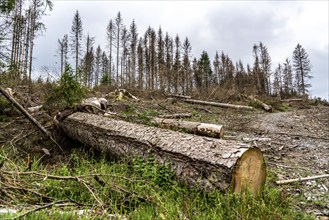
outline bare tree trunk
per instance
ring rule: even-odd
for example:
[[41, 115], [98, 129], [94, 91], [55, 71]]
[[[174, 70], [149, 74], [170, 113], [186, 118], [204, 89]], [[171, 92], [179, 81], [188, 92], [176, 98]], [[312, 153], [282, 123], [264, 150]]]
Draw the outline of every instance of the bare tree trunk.
[[192, 135], [168, 130], [130, 123], [90, 114], [77, 112], [64, 119], [60, 124], [64, 132], [70, 137], [84, 144], [113, 156], [130, 158], [138, 156], [146, 158], [150, 156], [154, 157], [157, 162], [162, 163], [170, 163], [174, 171], [180, 179], [191, 185], [200, 187], [206, 190], [217, 188], [224, 190], [231, 188], [235, 192], [239, 193], [248, 188], [255, 194], [260, 194], [264, 187], [266, 175], [266, 168], [263, 156], [260, 150], [256, 148], [251, 148], [247, 145], [236, 141], [229, 141]]

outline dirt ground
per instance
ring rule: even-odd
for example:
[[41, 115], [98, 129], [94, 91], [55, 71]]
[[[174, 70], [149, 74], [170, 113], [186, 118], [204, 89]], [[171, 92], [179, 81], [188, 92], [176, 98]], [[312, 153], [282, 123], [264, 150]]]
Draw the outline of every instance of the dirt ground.
[[[138, 102], [131, 100], [119, 101], [109, 100], [109, 110], [123, 115], [128, 118], [133, 114], [148, 116], [161, 114], [182, 113], [192, 113], [193, 117], [187, 120], [220, 124], [225, 125], [225, 139], [235, 139], [247, 142], [260, 148], [264, 154], [270, 175], [281, 180], [329, 174], [329, 107], [310, 105], [290, 105], [286, 112], [276, 111], [268, 113], [260, 109], [254, 111], [229, 109], [184, 103], [179, 101], [172, 101], [164, 98], [160, 99], [151, 96]], [[329, 216], [329, 177], [319, 179], [278, 186], [282, 188], [283, 192], [298, 198], [298, 208], [306, 212], [310, 212], [320, 216]], [[7, 122], [0, 122], [0, 146], [9, 143], [16, 147], [23, 147], [22, 151], [42, 153], [45, 146], [42, 141], [48, 141], [47, 138], [39, 139], [29, 138], [34, 134], [39, 132], [23, 116], [19, 116], [15, 120]], [[44, 112], [38, 112], [33, 114], [48, 129], [52, 129], [52, 119]], [[53, 154], [53, 160], [59, 162], [66, 159], [59, 151], [57, 156]]]

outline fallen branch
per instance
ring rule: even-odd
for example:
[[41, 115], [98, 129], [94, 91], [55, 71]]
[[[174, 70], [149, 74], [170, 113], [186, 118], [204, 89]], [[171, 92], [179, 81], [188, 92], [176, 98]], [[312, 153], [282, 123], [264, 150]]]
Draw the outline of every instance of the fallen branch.
[[199, 110], [201, 110], [211, 114], [215, 114], [213, 112], [205, 108], [199, 107], [194, 107], [194, 109]]
[[[31, 213], [44, 209], [49, 208], [57, 204], [63, 203], [67, 204], [67, 202], [70, 202], [70, 200], [58, 200], [60, 201], [55, 201], [47, 204], [43, 206], [40, 206], [34, 209], [28, 211], [11, 219], [19, 219]], [[73, 204], [68, 204], [70, 205], [71, 205]]]
[[242, 141], [247, 142], [252, 142], [256, 141], [263, 142], [269, 142], [273, 139], [269, 138], [260, 138], [258, 137], [254, 138], [250, 138], [244, 137], [243, 136]]
[[0, 91], [15, 107], [29, 120], [36, 126], [56, 144], [62, 152], [64, 152], [63, 150], [58, 143], [54, 140], [49, 131], [44, 128], [41, 124], [28, 113], [15, 99], [11, 96], [0, 86]]
[[189, 99], [181, 99], [180, 101], [186, 102], [188, 103], [197, 104], [208, 105], [220, 107], [226, 108], [241, 109], [254, 110], [254, 108], [249, 106], [240, 105], [236, 105], [232, 104], [224, 103], [211, 102], [199, 100]]
[[98, 203], [99, 203], [100, 207], [104, 210], [104, 204], [102, 200], [96, 196], [92, 189], [91, 189], [85, 181], [77, 177], [78, 178], [76, 178], [78, 182], [82, 183], [91, 194]]
[[37, 106], [27, 108], [28, 112], [29, 112], [33, 113], [38, 111], [44, 106], [41, 105]]
[[169, 119], [178, 118], [191, 118], [192, 116], [192, 114], [190, 113], [178, 113], [176, 114], [160, 115], [157, 116], [160, 118], [171, 118]]
[[329, 174], [322, 174], [324, 175], [320, 175], [309, 177], [299, 178], [286, 180], [282, 180], [276, 181], [276, 184], [280, 185], [285, 184], [293, 183], [295, 182], [299, 182], [311, 180], [323, 178], [329, 178]]
[[173, 114], [174, 112], [171, 110], [158, 103], [157, 105], [167, 111]]
[[296, 98], [294, 99], [284, 99], [280, 101], [282, 102], [300, 102], [305, 100], [300, 98]]
[[191, 96], [179, 95], [173, 94], [169, 94], [170, 97], [172, 97], [184, 99], [191, 99], [192, 97]]

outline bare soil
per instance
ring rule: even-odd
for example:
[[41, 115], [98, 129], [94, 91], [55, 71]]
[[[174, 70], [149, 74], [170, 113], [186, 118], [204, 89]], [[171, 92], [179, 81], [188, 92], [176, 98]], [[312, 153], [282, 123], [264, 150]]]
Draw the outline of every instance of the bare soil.
[[[300, 105], [290, 105], [287, 112], [274, 111], [274, 113], [267, 113], [259, 109], [254, 111], [230, 109], [208, 106], [189, 104], [160, 97], [155, 98], [150, 94], [139, 102], [131, 100], [119, 101], [110, 100], [109, 110], [120, 114], [130, 121], [144, 123], [142, 115], [147, 117], [160, 114], [181, 113], [192, 113], [193, 117], [187, 120], [220, 124], [224, 125], [227, 139], [235, 139], [247, 142], [260, 148], [264, 154], [272, 181], [276, 179], [290, 179], [325, 174], [329, 174], [329, 107], [306, 104]], [[0, 146], [11, 144], [17, 148], [19, 152], [24, 154], [43, 153], [42, 148], [52, 149], [51, 155], [46, 157], [47, 161], [64, 162], [66, 156], [53, 146], [48, 139], [44, 137], [22, 115], [6, 122], [0, 122]], [[291, 195], [298, 199], [297, 207], [306, 212], [310, 212], [320, 216], [329, 216], [329, 178], [314, 180], [279, 186], [284, 194]], [[46, 127], [53, 130], [52, 119], [46, 112], [38, 112], [33, 115]], [[62, 146], [69, 146], [65, 139], [57, 133]], [[70, 152], [69, 147], [65, 150]]]

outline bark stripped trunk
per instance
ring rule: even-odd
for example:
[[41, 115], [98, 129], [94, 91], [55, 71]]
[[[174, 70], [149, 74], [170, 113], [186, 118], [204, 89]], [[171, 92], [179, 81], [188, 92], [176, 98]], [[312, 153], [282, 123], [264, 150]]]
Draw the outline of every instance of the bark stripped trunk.
[[69, 116], [61, 122], [61, 126], [64, 132], [70, 137], [80, 142], [93, 148], [115, 156], [129, 158], [139, 156], [145, 157], [152, 156], [160, 163], [170, 162], [174, 171], [180, 179], [191, 185], [198, 186], [206, 190], [217, 188], [225, 190], [231, 187], [235, 192], [240, 192], [249, 187], [254, 194], [261, 194], [265, 182], [266, 172], [266, 168], [263, 156], [260, 150], [256, 148], [251, 148], [247, 145], [240, 142], [223, 140], [198, 136], [157, 128], [134, 124], [126, 122], [89, 114], [77, 112]]
[[254, 108], [249, 106], [239, 105], [237, 105], [225, 103], [211, 102], [199, 100], [189, 99], [182, 99], [179, 101], [183, 101], [188, 103], [197, 104], [208, 105], [220, 107], [227, 108], [242, 109], [253, 110]]
[[185, 131], [189, 133], [205, 136], [217, 138], [223, 138], [224, 134], [224, 130], [222, 125], [211, 124], [205, 123], [186, 121], [184, 121], [175, 119], [155, 118], [151, 121], [156, 124], [160, 127], [163, 128], [168, 128], [174, 130], [181, 130]]

